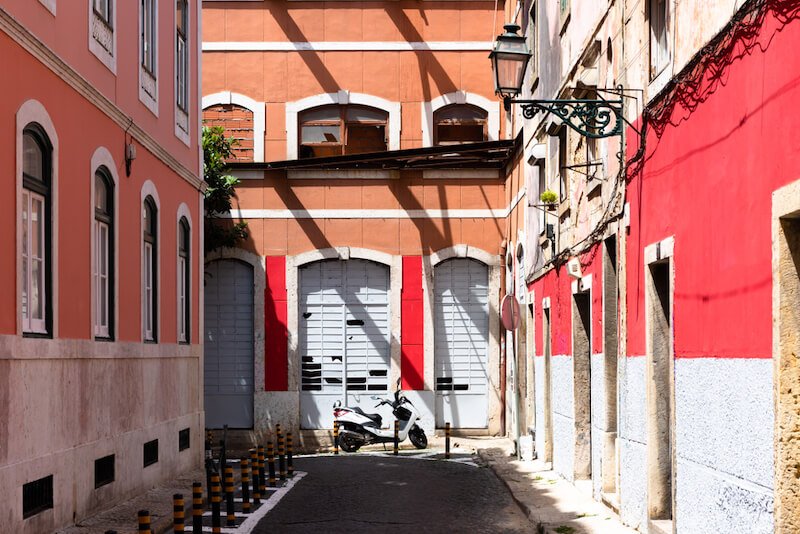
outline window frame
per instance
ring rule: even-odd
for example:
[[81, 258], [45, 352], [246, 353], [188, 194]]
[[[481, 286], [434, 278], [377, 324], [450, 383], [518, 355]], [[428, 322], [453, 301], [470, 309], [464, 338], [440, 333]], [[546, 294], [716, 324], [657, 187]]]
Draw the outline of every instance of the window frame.
[[[153, 78], [157, 80], [157, 62], [158, 58], [157, 53], [157, 15], [158, 7], [157, 0], [141, 0], [140, 19], [141, 32], [140, 33], [140, 65], [143, 70]], [[147, 36], [148, 28], [149, 21], [150, 41], [150, 48], [146, 49], [148, 42]], [[148, 56], [151, 60], [148, 62]]]
[[[384, 126], [384, 151], [389, 151], [389, 127], [390, 115], [388, 111], [364, 104], [334, 104], [325, 104], [305, 109], [299, 112], [297, 116], [297, 135], [298, 159], [308, 159], [302, 155], [304, 147], [329, 147], [338, 146], [342, 149], [338, 155], [352, 154], [354, 152], [347, 152], [348, 140], [348, 125], [352, 124], [359, 125], [365, 125]], [[307, 143], [302, 142], [304, 126], [332, 126], [339, 125], [339, 142]], [[347, 121], [347, 112], [351, 109], [366, 109], [379, 112], [385, 115], [385, 121]], [[337, 109], [339, 113], [339, 120], [326, 119], [304, 122], [303, 116], [325, 108]], [[329, 157], [327, 156], [310, 156], [314, 157]]]
[[[648, 52], [649, 63], [648, 67], [649, 81], [653, 82], [665, 71], [670, 64], [672, 57], [672, 52], [669, 41], [670, 35], [669, 29], [671, 12], [669, 0], [648, 0], [647, 4]], [[653, 15], [655, 15], [654, 8], [659, 3], [663, 3], [663, 19], [660, 19], [661, 25], [659, 34], [663, 34], [664, 40], [664, 45], [663, 50], [659, 49], [656, 24], [660, 20]], [[656, 54], [653, 52], [661, 52], [661, 54]]]
[[[95, 169], [94, 177], [96, 189], [98, 180], [103, 181], [105, 186], [107, 211], [103, 211], [94, 204], [93, 209], [94, 215], [93, 228], [94, 250], [93, 267], [94, 309], [93, 332], [96, 340], [112, 341], [115, 337], [115, 306], [116, 302], [115, 287], [116, 272], [115, 257], [115, 200], [114, 181], [110, 172], [104, 164]], [[107, 241], [105, 248], [106, 273], [105, 288], [106, 301], [103, 306], [101, 302], [101, 291], [99, 276], [101, 261], [100, 225], [105, 225]], [[106, 308], [107, 325], [101, 325], [99, 320], [102, 307]]]
[[[433, 111], [433, 146], [454, 146], [463, 144], [467, 144], [471, 142], [485, 142], [489, 140], [489, 132], [488, 128], [489, 114], [487, 110], [475, 105], [467, 103], [455, 103], [443, 106]], [[479, 112], [485, 116], [482, 120], [470, 120], [461, 122], [458, 124], [451, 124], [455, 126], [460, 125], [481, 125], [483, 133], [481, 141], [452, 142], [442, 145], [439, 140], [439, 126], [442, 121], [438, 120], [437, 116], [446, 111], [457, 107], [463, 107], [470, 108]]]
[[532, 0], [528, 11], [526, 33], [529, 49], [531, 53], [528, 69], [531, 90], [532, 92], [539, 79], [538, 61], [539, 57], [538, 10], [539, 5], [537, 0]]
[[[20, 307], [22, 331], [24, 337], [52, 337], [53, 329], [53, 297], [52, 260], [53, 246], [52, 217], [53, 146], [48, 135], [38, 123], [33, 122], [26, 125], [22, 131], [23, 160], [19, 163], [22, 170], [21, 210], [19, 223], [22, 229], [21, 235], [22, 239], [20, 253], [22, 284], [20, 296], [29, 305]], [[42, 277], [41, 282], [42, 318], [33, 319], [30, 313], [30, 290], [32, 279], [30, 264], [31, 244], [30, 217], [32, 201], [35, 195], [42, 204], [42, 223], [39, 229], [41, 244]], [[40, 179], [26, 172], [24, 160], [24, 148], [26, 135], [30, 137], [38, 146], [41, 152], [42, 175]]]
[[[114, 31], [114, 17], [115, 11], [114, 0], [92, 0], [92, 11], [97, 18], [104, 23], [109, 30]], [[105, 4], [107, 13], [103, 14], [97, 7], [98, 3]]]
[[[158, 207], [152, 195], [147, 195], [142, 204], [143, 209], [142, 240], [142, 331], [143, 341], [147, 343], [158, 343], [158, 230]], [[149, 219], [152, 223], [152, 233], [148, 229], [145, 218], [145, 210], [149, 210]], [[148, 302], [148, 274], [150, 283], [149, 289], [150, 293]], [[150, 328], [148, 331], [148, 318], [150, 322]], [[149, 262], [148, 259], [148, 248], [149, 250]]]
[[177, 339], [179, 344], [191, 344], [191, 338], [191, 227], [188, 220], [185, 216], [181, 216], [178, 222], [178, 252], [177, 256], [178, 260], [177, 270], [178, 276], [177, 282], [178, 300], [178, 326]]
[[189, 48], [189, 3], [185, 0], [177, 0], [176, 6], [181, 6], [180, 12], [181, 20], [179, 20], [179, 12], [177, 7], [175, 13], [175, 34], [176, 38], [175, 53], [175, 99], [176, 105], [180, 111], [188, 114], [189, 110], [189, 59], [190, 55]]

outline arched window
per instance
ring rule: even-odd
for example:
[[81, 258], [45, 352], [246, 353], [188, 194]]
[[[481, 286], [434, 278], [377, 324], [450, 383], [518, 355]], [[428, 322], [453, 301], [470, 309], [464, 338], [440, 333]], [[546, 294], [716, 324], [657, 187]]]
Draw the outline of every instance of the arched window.
[[96, 338], [107, 339], [113, 339], [114, 309], [114, 192], [113, 182], [106, 167], [102, 166], [97, 169], [94, 178], [94, 189], [95, 193], [94, 204], [94, 247], [95, 253], [93, 271], [95, 298], [94, 334]]
[[143, 254], [142, 258], [143, 306], [143, 336], [145, 341], [157, 342], [157, 308], [158, 302], [157, 271], [157, 208], [155, 202], [151, 196], [147, 196], [144, 201], [143, 210]]
[[454, 145], [467, 143], [480, 142], [488, 140], [487, 124], [488, 120], [488, 113], [483, 109], [467, 104], [454, 104], [438, 109], [434, 114], [434, 145]]
[[24, 333], [46, 335], [51, 333], [52, 318], [51, 293], [51, 193], [52, 145], [43, 130], [36, 123], [27, 126], [23, 131], [23, 154], [22, 225], [22, 327]]
[[221, 126], [224, 130], [224, 137], [234, 139], [230, 161], [254, 161], [254, 113], [246, 108], [233, 104], [218, 104], [207, 107], [203, 110], [203, 125], [208, 127]]
[[387, 151], [388, 113], [382, 110], [359, 105], [327, 105], [306, 110], [299, 115], [299, 158], [308, 158]]
[[185, 217], [181, 217], [179, 222], [178, 249], [178, 308], [179, 312], [178, 323], [178, 341], [181, 343], [190, 343], [190, 322], [191, 318], [190, 289], [190, 276], [191, 272], [190, 263], [190, 229], [188, 221]]

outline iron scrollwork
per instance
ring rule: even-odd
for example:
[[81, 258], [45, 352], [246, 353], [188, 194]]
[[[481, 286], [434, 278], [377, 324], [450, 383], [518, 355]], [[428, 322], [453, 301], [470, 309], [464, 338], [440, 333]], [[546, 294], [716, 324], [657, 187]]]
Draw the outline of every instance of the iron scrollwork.
[[597, 139], [622, 135], [622, 100], [595, 100], [577, 99], [575, 100], [508, 100], [506, 104], [507, 108], [513, 103], [521, 105], [523, 116], [527, 119], [532, 119], [538, 112], [551, 113], [561, 119], [563, 123], [584, 136]]

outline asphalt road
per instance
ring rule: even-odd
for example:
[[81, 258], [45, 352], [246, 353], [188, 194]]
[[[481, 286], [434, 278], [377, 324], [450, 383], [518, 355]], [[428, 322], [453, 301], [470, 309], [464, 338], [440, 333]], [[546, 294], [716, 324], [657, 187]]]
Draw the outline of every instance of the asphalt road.
[[533, 528], [503, 485], [489, 469], [450, 462], [353, 454], [334, 457], [300, 458], [295, 460], [295, 469], [308, 473], [255, 528], [254, 533], [345, 532], [400, 532], [406, 533], [418, 532], [511, 533], [534, 532]]

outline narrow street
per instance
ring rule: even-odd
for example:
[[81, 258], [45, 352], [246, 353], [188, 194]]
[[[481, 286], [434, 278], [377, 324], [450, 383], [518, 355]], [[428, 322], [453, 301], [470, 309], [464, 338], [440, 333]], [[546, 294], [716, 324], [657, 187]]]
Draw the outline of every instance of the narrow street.
[[517, 532], [531, 532], [533, 528], [503, 485], [489, 469], [454, 462], [432, 461], [410, 458], [360, 455], [335, 457], [297, 458], [295, 468], [308, 473], [255, 528], [256, 533], [281, 532], [470, 532], [474, 533]]

